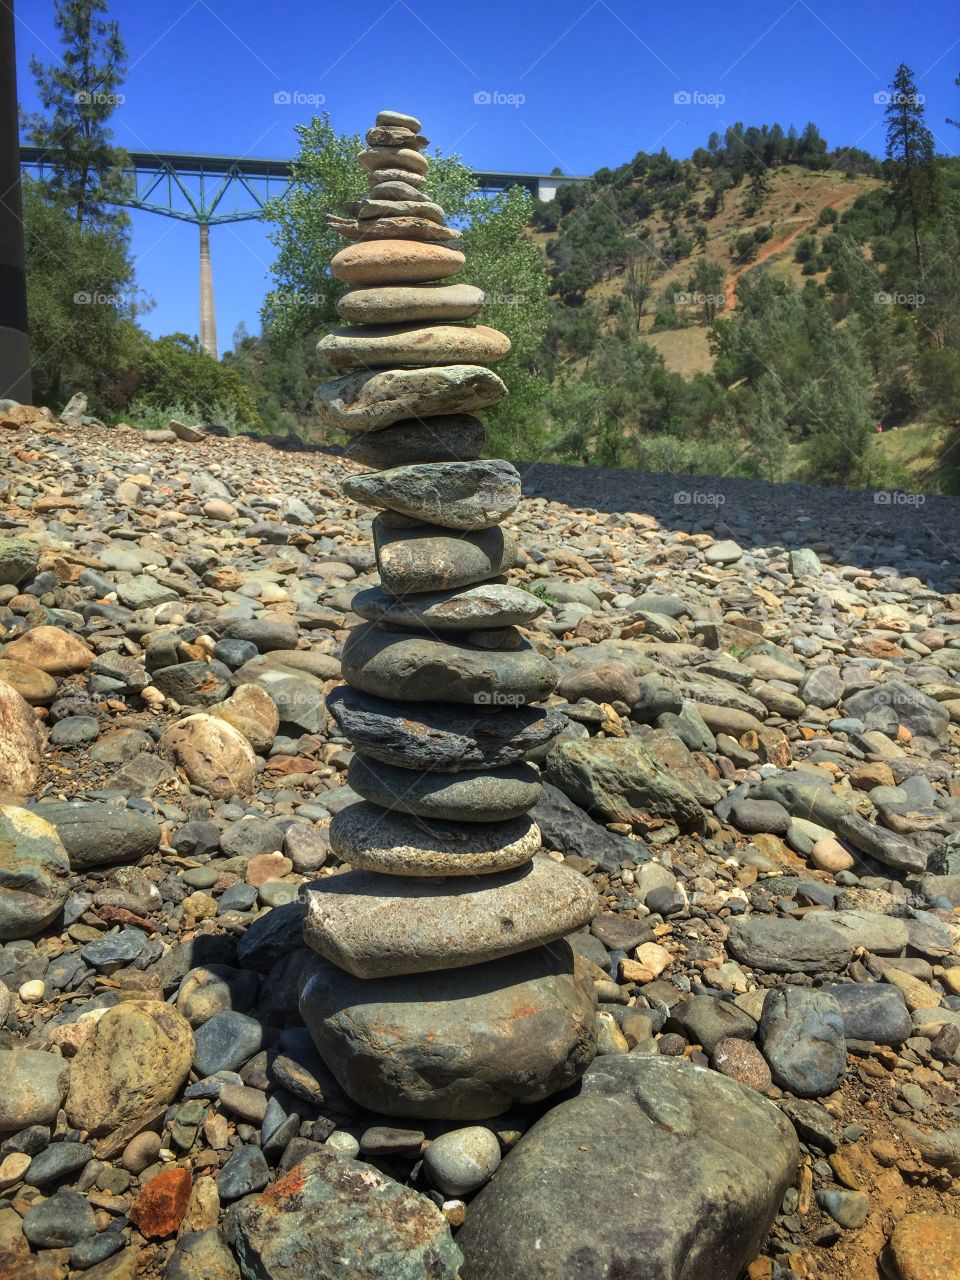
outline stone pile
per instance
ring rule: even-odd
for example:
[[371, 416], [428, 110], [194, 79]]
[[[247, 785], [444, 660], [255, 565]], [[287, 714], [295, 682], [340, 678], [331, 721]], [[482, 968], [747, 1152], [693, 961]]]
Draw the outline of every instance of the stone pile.
[[330, 828], [331, 849], [351, 869], [310, 889], [303, 939], [321, 956], [305, 982], [300, 1006], [315, 1043], [344, 1090], [357, 1102], [387, 1114], [466, 1119], [496, 1116], [518, 1101], [534, 1102], [576, 1081], [595, 1053], [594, 991], [563, 937], [588, 923], [599, 908], [595, 891], [581, 873], [542, 853], [540, 831], [527, 813], [541, 798], [540, 761], [564, 727], [564, 716], [533, 705], [554, 692], [555, 667], [524, 635], [523, 627], [543, 612], [543, 603], [501, 577], [518, 562], [516, 545], [500, 524], [521, 501], [520, 475], [508, 461], [482, 459], [486, 431], [474, 412], [502, 400], [508, 389], [489, 367], [509, 353], [509, 339], [497, 330], [468, 323], [483, 307], [481, 290], [449, 282], [466, 264], [457, 232], [423, 191], [428, 167], [419, 120], [381, 111], [359, 158], [371, 191], [336, 226], [354, 241], [331, 260], [334, 276], [351, 287], [337, 305], [347, 325], [322, 339], [317, 351], [336, 376], [317, 392], [318, 411], [325, 424], [351, 433], [350, 457], [378, 469], [346, 478], [343, 494], [374, 511], [373, 538], [380, 585], [358, 593], [352, 608], [366, 623], [352, 631], [342, 651], [342, 673], [348, 684], [329, 695], [326, 705], [356, 750], [346, 780], [359, 799], [336, 813]]

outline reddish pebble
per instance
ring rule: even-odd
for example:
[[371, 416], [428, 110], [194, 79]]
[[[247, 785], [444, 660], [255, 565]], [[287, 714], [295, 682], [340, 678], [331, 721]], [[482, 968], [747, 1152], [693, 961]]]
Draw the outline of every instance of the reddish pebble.
[[128, 1215], [144, 1237], [150, 1239], [160, 1239], [170, 1236], [177, 1231], [186, 1213], [192, 1189], [190, 1173], [186, 1169], [177, 1167], [164, 1170], [154, 1178], [141, 1190]]
[[251, 886], [259, 887], [267, 880], [281, 878], [292, 870], [292, 861], [279, 852], [274, 852], [254, 856], [249, 859], [246, 868], [246, 880]]

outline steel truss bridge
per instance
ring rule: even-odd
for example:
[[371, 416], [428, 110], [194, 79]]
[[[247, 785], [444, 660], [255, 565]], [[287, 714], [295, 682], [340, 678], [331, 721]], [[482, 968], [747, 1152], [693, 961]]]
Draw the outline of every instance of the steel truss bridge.
[[[292, 187], [291, 160], [141, 151], [128, 151], [124, 171], [126, 192], [116, 203], [132, 209], [150, 212], [199, 226], [200, 243], [200, 341], [205, 351], [218, 358], [209, 238], [209, 226], [261, 219], [267, 200], [284, 197]], [[525, 173], [474, 171], [479, 190], [494, 194], [516, 185], [524, 188], [537, 200], [548, 201], [554, 197], [560, 185], [585, 182], [588, 178]], [[21, 168], [42, 180], [51, 170], [53, 157], [38, 146], [20, 146]]]

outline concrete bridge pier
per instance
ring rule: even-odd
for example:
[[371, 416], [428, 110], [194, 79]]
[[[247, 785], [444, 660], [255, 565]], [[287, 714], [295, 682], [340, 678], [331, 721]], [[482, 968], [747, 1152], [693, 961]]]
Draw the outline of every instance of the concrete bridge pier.
[[209, 233], [209, 223], [202, 219], [199, 223], [200, 243], [200, 330], [199, 334], [201, 348], [215, 360], [218, 358], [218, 352]]

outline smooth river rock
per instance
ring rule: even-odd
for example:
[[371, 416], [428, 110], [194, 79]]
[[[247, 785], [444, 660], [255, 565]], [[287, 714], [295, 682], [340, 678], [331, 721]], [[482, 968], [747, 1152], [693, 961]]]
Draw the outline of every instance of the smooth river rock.
[[375, 242], [351, 244], [337, 252], [331, 260], [330, 267], [335, 278], [348, 284], [365, 285], [411, 283], [420, 283], [449, 277], [458, 273], [466, 263], [463, 252], [442, 246], [406, 240], [380, 240]]
[[524, 868], [461, 882], [455, 879], [443, 884], [356, 871], [316, 882], [307, 892], [307, 914], [304, 924], [304, 942], [349, 973], [368, 978], [432, 971], [480, 963], [562, 938], [590, 921], [600, 906], [595, 891], [585, 876], [547, 858], [536, 858]]
[[843, 1015], [838, 1001], [826, 991], [789, 986], [770, 990], [765, 997], [758, 1033], [759, 1042], [776, 1084], [799, 1097], [820, 1097], [832, 1093], [839, 1085], [846, 1067], [846, 1052]]
[[756, 1255], [795, 1173], [800, 1151], [792, 1125], [772, 1103], [734, 1081], [676, 1058], [634, 1053], [598, 1058], [585, 1075], [581, 1094], [546, 1113], [507, 1155], [494, 1178], [473, 1200], [457, 1241], [464, 1253], [462, 1280], [571, 1280], [573, 1276], [613, 1280], [736, 1280]]
[[389, 812], [367, 801], [347, 806], [334, 816], [329, 829], [331, 847], [337, 856], [357, 869], [392, 875], [435, 877], [486, 874], [513, 869], [526, 863], [540, 850], [541, 842], [538, 826], [526, 817], [469, 826], [459, 822], [417, 821], [401, 813]]
[[417, 526], [407, 529], [391, 529], [378, 517], [373, 521], [374, 544], [378, 568], [383, 589], [396, 596], [454, 589], [470, 585], [501, 574], [517, 563], [517, 550], [513, 537], [500, 526], [473, 533], [445, 534], [433, 526]]
[[379, 629], [376, 624], [367, 624], [351, 631], [342, 652], [342, 675], [352, 686], [368, 694], [403, 701], [437, 700], [483, 707], [501, 706], [511, 708], [543, 699], [551, 693], [556, 683], [554, 668], [550, 662], [526, 643], [514, 650], [488, 650], [465, 644]]
[[508, 394], [506, 386], [496, 374], [481, 365], [452, 364], [425, 368], [380, 370], [355, 372], [321, 384], [315, 395], [315, 410], [321, 425], [351, 432], [376, 431], [406, 419], [468, 413], [496, 404]]
[[852, 957], [853, 943], [845, 939], [840, 932], [827, 921], [812, 917], [802, 921], [788, 917], [780, 918], [752, 915], [732, 922], [728, 938], [728, 949], [737, 960], [765, 972], [794, 973], [843, 972]]
[[337, 301], [337, 310], [342, 319], [351, 324], [393, 324], [426, 320], [447, 321], [466, 320], [477, 314], [482, 307], [485, 294], [474, 285], [458, 284], [399, 285], [351, 290]]
[[519, 763], [497, 770], [468, 770], [455, 773], [426, 773], [396, 767], [355, 755], [348, 769], [347, 782], [357, 794], [381, 808], [430, 819], [487, 824], [516, 818], [525, 813], [538, 801], [542, 789], [538, 770], [529, 764]]
[[508, 461], [496, 460], [421, 464], [397, 467], [390, 470], [349, 477], [340, 486], [345, 495], [368, 506], [397, 512], [426, 524], [469, 531], [488, 529], [514, 512], [519, 504], [521, 496], [521, 479], [515, 468]]
[[509, 338], [498, 330], [482, 325], [412, 323], [399, 325], [356, 325], [331, 331], [318, 342], [316, 350], [321, 361], [332, 370], [368, 369], [378, 367], [412, 367], [452, 364], [473, 364], [484, 365], [497, 362], [508, 356], [511, 346]]
[[55, 828], [35, 813], [16, 806], [1, 805], [0, 810], [0, 942], [30, 938], [54, 920], [67, 898], [70, 887], [70, 866], [67, 854]]
[[463, 710], [455, 706], [427, 702], [414, 707], [378, 698], [344, 685], [329, 692], [325, 705], [355, 747], [369, 757], [400, 768], [455, 773], [467, 769], [498, 769], [544, 751], [563, 729], [567, 721], [560, 712], [537, 707], [508, 707]]
[[560, 942], [495, 961], [433, 974], [386, 978], [375, 983], [352, 977], [317, 956], [306, 977], [300, 997], [300, 1012], [323, 1058], [345, 1091], [363, 1106], [390, 1115], [470, 1121], [498, 1116], [515, 1104], [531, 1104], [575, 1083], [592, 1059], [596, 1050], [595, 995], [592, 979], [566, 943]]

